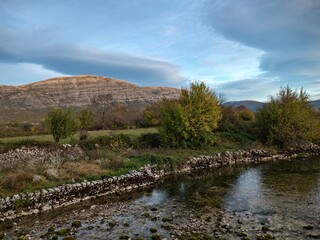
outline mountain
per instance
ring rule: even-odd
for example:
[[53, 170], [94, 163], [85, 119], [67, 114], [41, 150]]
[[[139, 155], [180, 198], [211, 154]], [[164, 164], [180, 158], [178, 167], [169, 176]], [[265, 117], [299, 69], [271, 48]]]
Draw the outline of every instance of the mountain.
[[108, 96], [109, 103], [137, 104], [144, 105], [159, 101], [164, 98], [171, 99], [177, 99], [180, 93], [180, 89], [165, 87], [140, 87], [129, 82], [102, 77], [86, 75], [81, 75], [77, 76], [55, 78], [20, 86], [0, 86], [0, 121], [27, 120], [33, 119], [33, 116], [43, 117], [49, 107], [68, 107], [81, 108], [93, 105], [96, 98], [100, 96]]
[[[251, 111], [255, 112], [261, 108], [265, 103], [257, 101], [249, 100], [246, 100], [242, 101], [232, 101], [226, 102], [222, 105], [227, 106], [238, 107], [243, 106], [247, 108]], [[316, 100], [314, 101], [310, 101], [311, 105], [316, 108], [320, 109], [320, 100]]]
[[311, 104], [315, 107], [319, 109], [320, 109], [320, 98], [319, 100], [311, 101]]
[[250, 110], [254, 112], [261, 108], [264, 104], [265, 103], [257, 101], [249, 100], [246, 100], [242, 101], [232, 101], [226, 102], [222, 105], [227, 106], [238, 107], [243, 106]]

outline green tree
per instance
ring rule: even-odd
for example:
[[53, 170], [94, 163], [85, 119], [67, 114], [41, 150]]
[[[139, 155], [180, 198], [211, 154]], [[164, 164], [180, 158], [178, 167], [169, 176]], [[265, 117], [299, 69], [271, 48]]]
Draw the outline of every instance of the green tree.
[[81, 129], [83, 130], [87, 128], [92, 124], [94, 120], [94, 116], [92, 112], [91, 111], [86, 109], [82, 109], [80, 112], [79, 116], [79, 120], [80, 128]]
[[76, 131], [78, 127], [78, 123], [72, 111], [69, 109], [54, 108], [54, 109], [49, 110], [46, 118], [46, 122], [49, 132], [52, 134], [55, 141], [57, 143], [62, 139], [67, 137], [69, 136]]
[[179, 102], [178, 101], [174, 101], [166, 100], [166, 99], [162, 101], [160, 112], [161, 123], [161, 127], [159, 129], [162, 144], [165, 146], [177, 147], [181, 146], [183, 141], [184, 141], [183, 134], [182, 134], [184, 130], [182, 119], [182, 108]]
[[284, 88], [281, 88], [276, 97], [271, 96], [269, 102], [257, 112], [257, 125], [261, 139], [265, 142], [271, 145], [276, 145], [282, 148], [287, 148], [294, 147], [298, 144], [304, 143], [315, 140], [319, 137], [320, 130], [319, 125], [319, 118], [316, 111], [309, 103], [308, 96], [306, 92], [302, 89], [299, 91], [294, 91], [288, 86]]
[[192, 82], [188, 88], [182, 88], [178, 102], [173, 102], [165, 101], [161, 111], [161, 127], [160, 132], [164, 141], [165, 145], [177, 147], [177, 146], [192, 147], [196, 148], [205, 146], [210, 143], [210, 140], [212, 136], [212, 132], [218, 127], [218, 123], [221, 118], [221, 108], [214, 92], [202, 82]]
[[146, 107], [143, 112], [143, 119], [146, 125], [151, 126], [159, 126], [160, 124], [160, 116], [161, 102], [156, 102]]

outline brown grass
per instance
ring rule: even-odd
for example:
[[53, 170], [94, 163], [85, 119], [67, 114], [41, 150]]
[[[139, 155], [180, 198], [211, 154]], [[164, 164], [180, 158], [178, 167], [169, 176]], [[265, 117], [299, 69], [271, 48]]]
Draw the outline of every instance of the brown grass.
[[89, 175], [104, 174], [106, 173], [106, 171], [101, 169], [101, 168], [98, 164], [90, 163], [83, 161], [79, 161], [75, 162], [67, 161], [59, 168], [59, 179], [63, 180], [72, 179], [72, 178], [77, 179], [83, 178]]
[[1, 186], [2, 188], [10, 191], [14, 189], [18, 191], [24, 190], [30, 183], [32, 183], [33, 178], [33, 174], [29, 172], [17, 172], [15, 173], [9, 173], [8, 175], [4, 176], [2, 180], [1, 181]]

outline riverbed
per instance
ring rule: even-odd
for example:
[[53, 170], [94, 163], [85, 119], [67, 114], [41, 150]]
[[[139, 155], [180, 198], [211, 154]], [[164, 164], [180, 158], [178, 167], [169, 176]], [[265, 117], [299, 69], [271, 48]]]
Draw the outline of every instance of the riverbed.
[[307, 159], [297, 159], [290, 161], [278, 161], [265, 163], [236, 166], [227, 166], [186, 176], [174, 177], [167, 179], [158, 185], [141, 192], [136, 191], [119, 196], [108, 196], [89, 200], [63, 208], [0, 223], [0, 238], [7, 239], [13, 239], [23, 235], [27, 239], [73, 239], [147, 239], [180, 239], [190, 236], [196, 236], [200, 239], [251, 239], [320, 239], [320, 157], [315, 157]]

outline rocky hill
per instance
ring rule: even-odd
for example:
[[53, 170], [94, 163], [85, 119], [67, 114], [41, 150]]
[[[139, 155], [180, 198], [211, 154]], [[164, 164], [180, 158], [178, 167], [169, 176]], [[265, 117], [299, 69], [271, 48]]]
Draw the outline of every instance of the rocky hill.
[[159, 101], [164, 98], [171, 99], [178, 98], [180, 91], [179, 89], [164, 87], [140, 87], [129, 82], [96, 76], [84, 75], [79, 76], [55, 78], [16, 87], [12, 86], [0, 86], [0, 121], [11, 121], [16, 119], [21, 120], [21, 116], [42, 115], [47, 108], [54, 107], [71, 107], [80, 108], [93, 105], [98, 97], [107, 96], [109, 103], [121, 103], [125, 104], [136, 103], [146, 104]]

